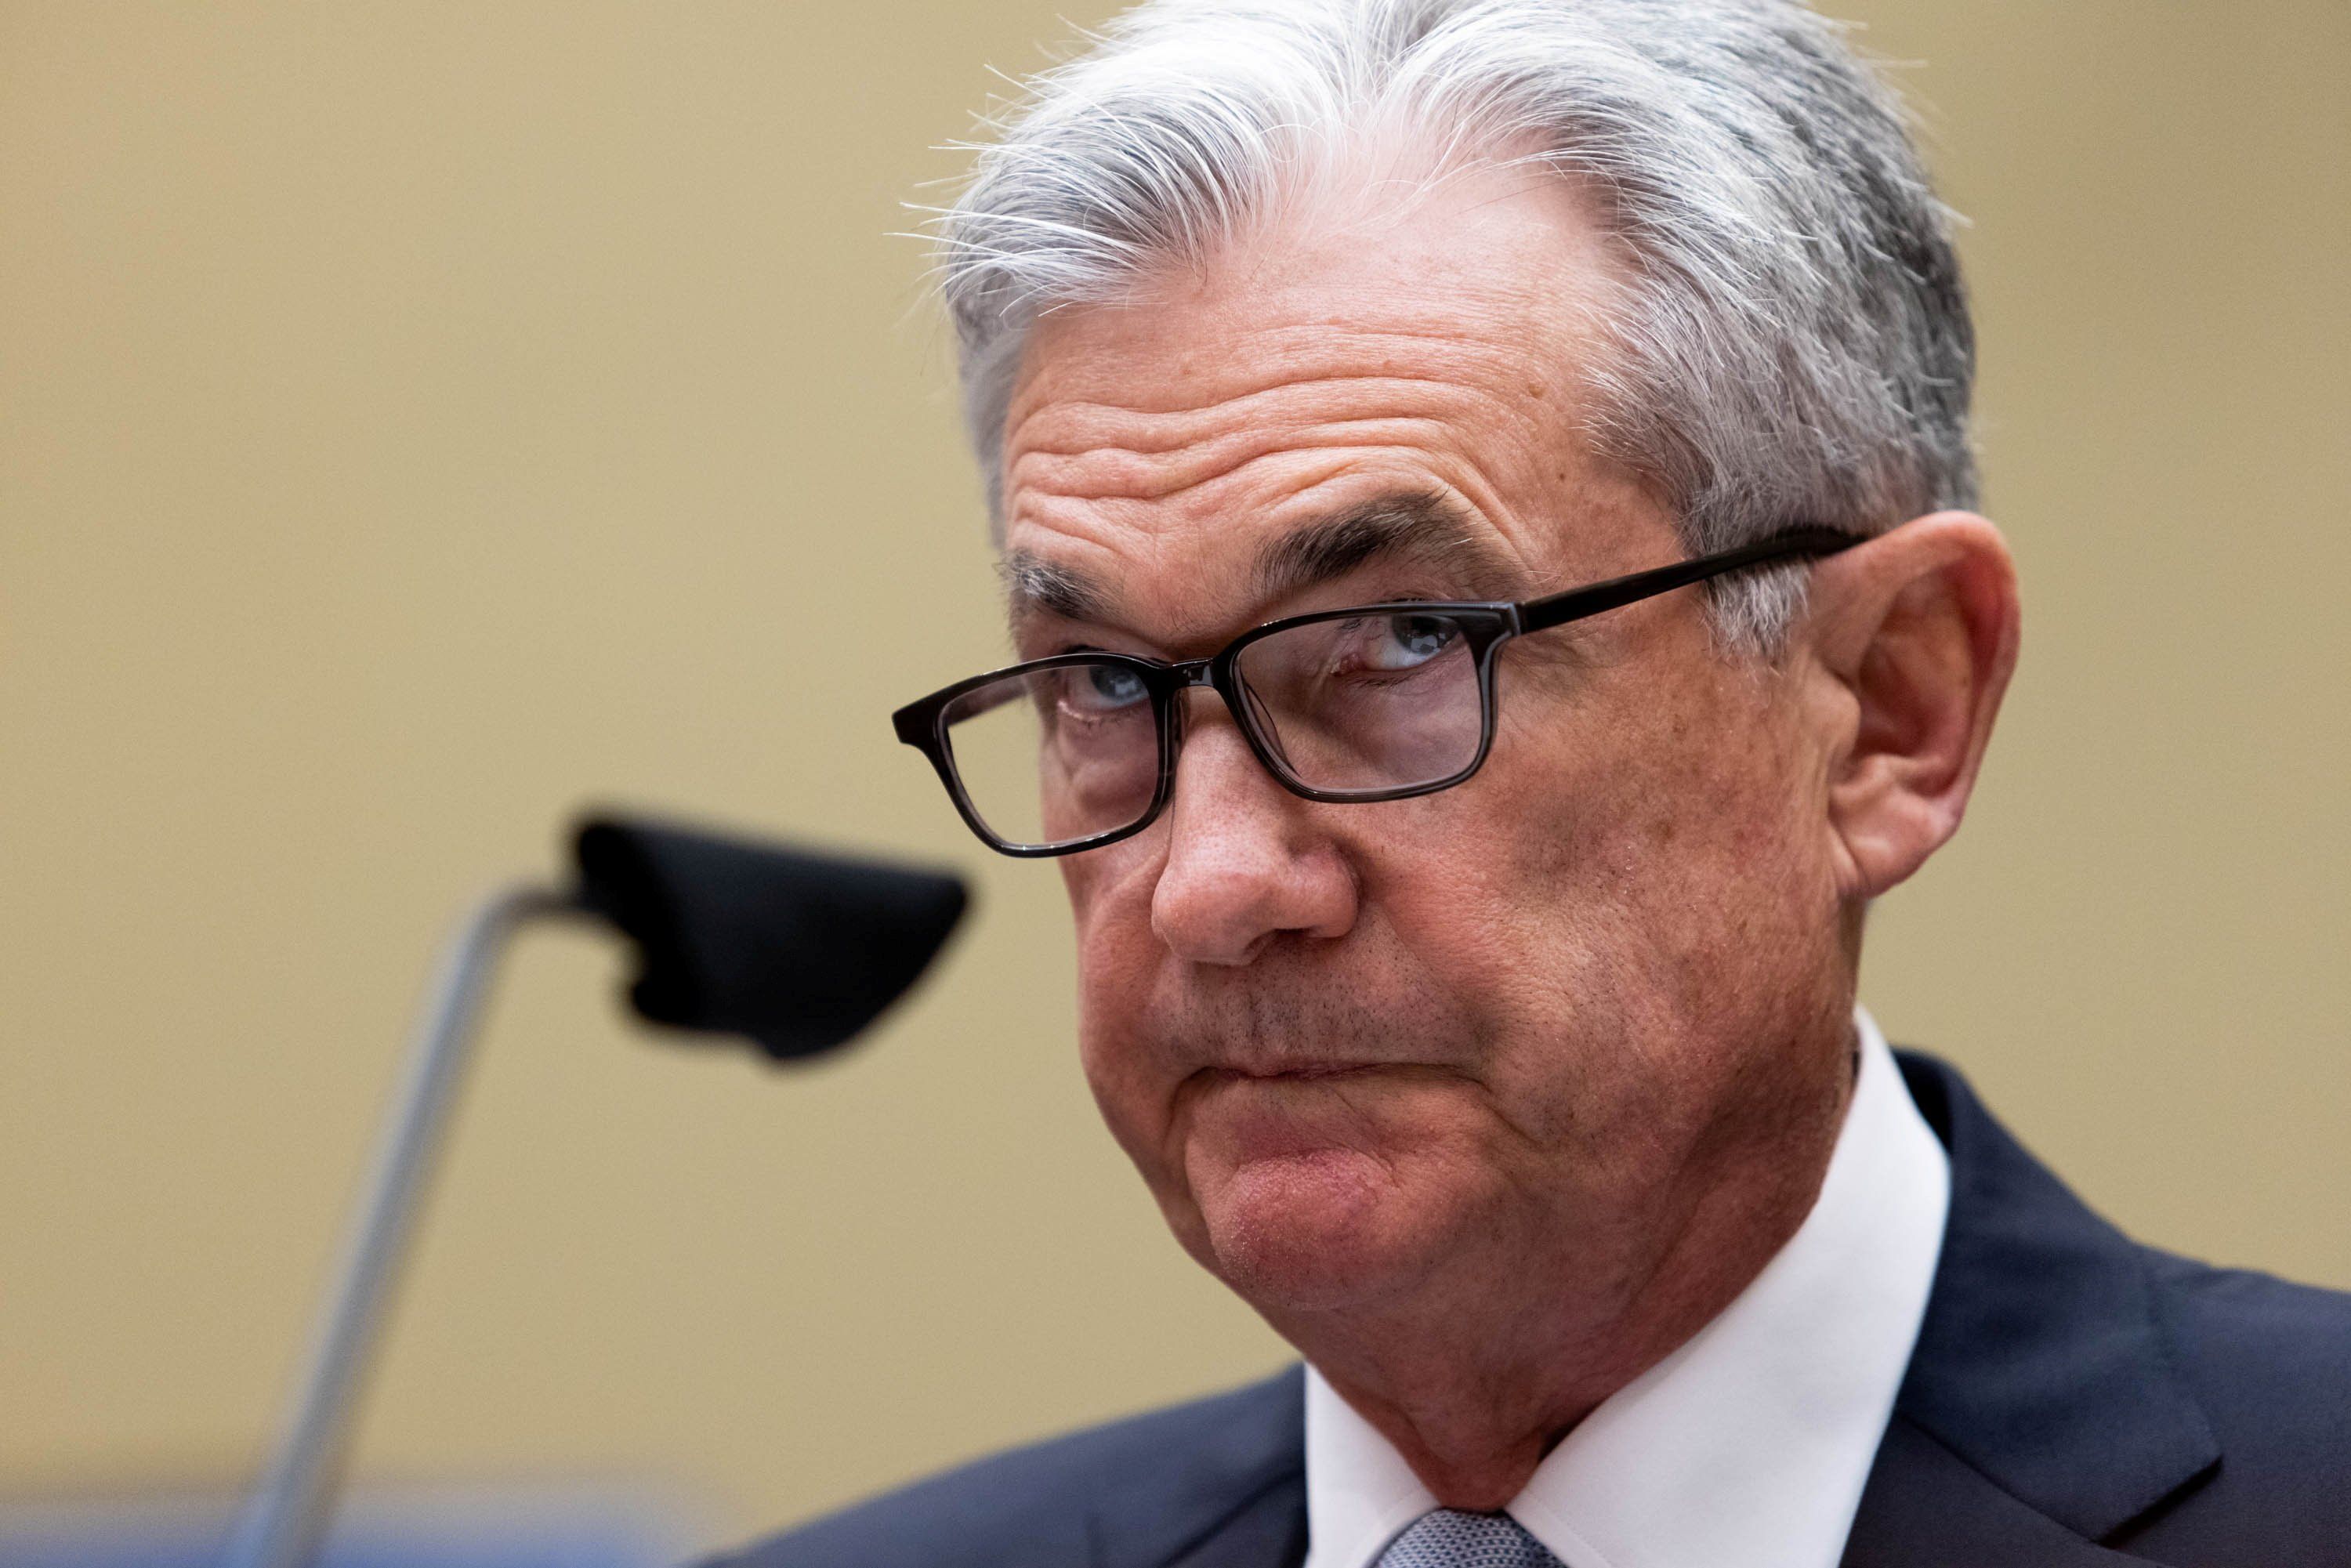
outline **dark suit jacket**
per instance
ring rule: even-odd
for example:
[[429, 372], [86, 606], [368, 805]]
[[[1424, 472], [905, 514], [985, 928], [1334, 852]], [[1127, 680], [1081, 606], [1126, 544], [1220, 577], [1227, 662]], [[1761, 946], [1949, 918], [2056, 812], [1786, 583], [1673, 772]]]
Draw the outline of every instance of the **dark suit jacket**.
[[[1953, 1181], [1948, 1228], [1924, 1323], [1844, 1555], [1848, 1568], [2093, 1568], [2147, 1562], [2197, 1568], [2292, 1568], [2351, 1564], [2351, 1298], [2248, 1272], [2217, 1270], [2136, 1245], [2096, 1217], [2005, 1133], [1949, 1066], [1904, 1052], [1901, 1068], [1915, 1100], [1949, 1152]], [[1264, 1383], [983, 1460], [805, 1526], [712, 1568], [1296, 1568], [1306, 1548], [1301, 1372], [1294, 1367]]]

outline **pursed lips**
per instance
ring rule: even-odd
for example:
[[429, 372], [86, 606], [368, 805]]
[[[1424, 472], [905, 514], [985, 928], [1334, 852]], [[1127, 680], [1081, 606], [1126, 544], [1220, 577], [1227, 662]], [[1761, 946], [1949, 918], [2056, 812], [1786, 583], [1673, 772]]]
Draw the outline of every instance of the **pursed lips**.
[[1218, 1064], [1196, 1070], [1194, 1077], [1210, 1083], [1305, 1083], [1379, 1074], [1434, 1071], [1426, 1064], [1399, 1061], [1311, 1061], [1255, 1063], [1245, 1065]]
[[1341, 1062], [1311, 1062], [1260, 1068], [1219, 1067], [1209, 1071], [1230, 1076], [1253, 1079], [1312, 1079], [1368, 1071], [1384, 1064]]

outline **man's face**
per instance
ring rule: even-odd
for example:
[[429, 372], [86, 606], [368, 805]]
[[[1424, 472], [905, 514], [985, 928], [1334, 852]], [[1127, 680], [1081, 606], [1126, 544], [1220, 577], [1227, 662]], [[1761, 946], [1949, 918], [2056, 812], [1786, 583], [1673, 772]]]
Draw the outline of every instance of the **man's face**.
[[[1105, 1116], [1190, 1252], [1275, 1320], [1491, 1288], [1498, 1271], [1585, 1270], [1581, 1289], [1635, 1292], [1705, 1191], [1834, 1128], [1850, 991], [1823, 798], [1827, 751], [1799, 697], [1802, 642], [1780, 669], [1719, 653], [1696, 591], [1682, 591], [1508, 646], [1491, 758], [1468, 783], [1420, 800], [1319, 805], [1289, 795], [1256, 763], [1214, 695], [1194, 691], [1172, 805], [1146, 832], [1062, 861], [1079, 936], [1083, 1065]], [[1120, 303], [1051, 315], [1035, 337], [1007, 426], [1007, 549], [1021, 565], [1092, 588], [1099, 608], [1015, 600], [1020, 657], [1088, 646], [1171, 658], [1199, 656], [1266, 619], [1388, 598], [1520, 598], [1679, 559], [1670, 517], [1634, 477], [1594, 455], [1582, 377], [1609, 302], [1610, 255], [1566, 184], [1525, 174], [1482, 173], [1388, 208], [1339, 207]], [[1340, 574], [1267, 598], [1259, 565], [1277, 541], [1365, 509], [1430, 515]]]

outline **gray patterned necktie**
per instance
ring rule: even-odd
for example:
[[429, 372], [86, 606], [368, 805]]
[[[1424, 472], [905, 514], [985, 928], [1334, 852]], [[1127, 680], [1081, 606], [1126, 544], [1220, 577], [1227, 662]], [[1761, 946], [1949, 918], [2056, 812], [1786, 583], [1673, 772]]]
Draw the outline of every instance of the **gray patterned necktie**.
[[1398, 1536], [1375, 1561], [1374, 1568], [1563, 1568], [1559, 1560], [1506, 1514], [1468, 1512], [1439, 1508], [1423, 1516]]

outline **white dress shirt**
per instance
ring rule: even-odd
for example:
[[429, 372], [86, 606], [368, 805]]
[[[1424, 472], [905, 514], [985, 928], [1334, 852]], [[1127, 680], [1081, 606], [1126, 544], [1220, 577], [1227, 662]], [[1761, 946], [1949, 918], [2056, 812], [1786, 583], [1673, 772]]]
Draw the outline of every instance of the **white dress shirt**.
[[[1865, 1011], [1855, 1009], [1860, 1052], [1856, 1085], [1817, 1200], [1799, 1229], [1729, 1306], [1666, 1359], [1599, 1406], [1543, 1459], [1507, 1512], [1570, 1568], [1835, 1568], [1914, 1345], [1939, 1252], [1950, 1187], [1948, 1157], [1909, 1097], [1884, 1037]], [[1309, 1367], [1306, 1383], [1306, 1472], [1311, 1547], [1305, 1568], [1367, 1568], [1397, 1533], [1437, 1503], [1390, 1444]]]

